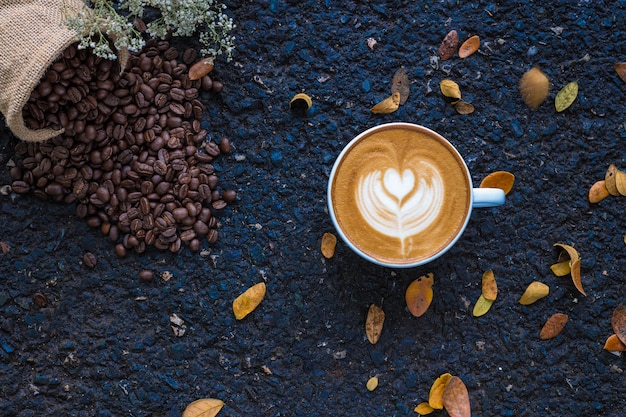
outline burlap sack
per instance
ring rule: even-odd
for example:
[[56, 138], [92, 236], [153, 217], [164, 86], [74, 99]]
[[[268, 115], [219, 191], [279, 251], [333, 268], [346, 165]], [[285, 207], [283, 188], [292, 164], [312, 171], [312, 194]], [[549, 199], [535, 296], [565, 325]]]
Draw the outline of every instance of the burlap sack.
[[49, 67], [69, 45], [75, 41], [76, 33], [67, 29], [62, 23], [70, 15], [85, 6], [83, 0], [0, 0], [0, 110], [5, 116], [8, 126], [15, 135], [24, 141], [42, 141], [60, 134], [62, 130], [43, 129], [33, 130], [26, 127], [22, 115], [22, 109], [27, 102], [33, 89], [38, 85], [39, 81]]

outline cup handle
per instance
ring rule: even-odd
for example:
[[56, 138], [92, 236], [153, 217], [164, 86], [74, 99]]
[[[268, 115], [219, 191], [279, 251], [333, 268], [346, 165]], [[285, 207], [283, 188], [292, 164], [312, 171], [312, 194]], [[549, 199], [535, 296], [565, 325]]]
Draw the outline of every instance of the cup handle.
[[505, 200], [505, 195], [503, 190], [498, 188], [473, 188], [473, 201], [472, 208], [481, 208], [499, 206], [504, 204]]

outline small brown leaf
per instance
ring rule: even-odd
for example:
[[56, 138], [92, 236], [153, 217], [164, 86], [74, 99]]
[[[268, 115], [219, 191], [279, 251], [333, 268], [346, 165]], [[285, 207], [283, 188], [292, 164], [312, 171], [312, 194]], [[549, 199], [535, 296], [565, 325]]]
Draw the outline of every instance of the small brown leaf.
[[224, 405], [224, 401], [217, 399], [210, 398], [208, 399], [200, 399], [193, 402], [189, 404], [183, 412], [182, 417], [215, 417], [220, 411]]
[[[565, 251], [569, 257], [570, 260], [573, 261], [581, 258], [578, 252], [573, 246], [565, 244], [557, 243], [552, 246], [554, 246], [559, 247], [565, 250]], [[561, 259], [559, 260], [563, 260], [565, 259]]]
[[611, 195], [616, 196], [620, 195], [620, 194], [617, 188], [616, 181], [616, 172], [618, 171], [617, 167], [612, 163], [608, 168], [605, 174], [605, 185], [608, 191]]
[[623, 196], [626, 196], [626, 172], [619, 170], [618, 169], [615, 173], [615, 183], [618, 193]]
[[328, 259], [332, 258], [334, 256], [337, 239], [335, 235], [331, 233], [327, 232], [323, 234], [321, 244], [321, 251], [324, 257]]
[[614, 311], [612, 316], [611, 323], [613, 329], [615, 333], [621, 342], [626, 344], [626, 307], [620, 303]]
[[233, 311], [237, 320], [240, 320], [256, 309], [263, 299], [266, 293], [266, 286], [264, 282], [261, 282], [249, 288], [243, 293], [236, 298], [233, 302]]
[[378, 103], [373, 107], [372, 106], [371, 112], [375, 114], [387, 114], [395, 112], [399, 108], [400, 100], [400, 93], [396, 92], [389, 97], [382, 101]]
[[540, 340], [546, 340], [551, 339], [557, 336], [563, 329], [568, 320], [568, 315], [560, 313], [556, 313], [549, 318], [544, 325], [540, 332]]
[[457, 50], [459, 41], [458, 34], [456, 30], [451, 30], [444, 38], [440, 46], [439, 45], [438, 53], [442, 61], [452, 58]]
[[474, 53], [479, 49], [480, 45], [480, 40], [479, 36], [475, 35], [466, 40], [459, 49], [458, 53], [459, 57], [463, 59], [468, 57]]
[[497, 297], [498, 291], [497, 285], [493, 271], [489, 268], [483, 275], [481, 283], [482, 295], [488, 300], [494, 301]]
[[432, 385], [429, 393], [429, 397], [428, 404], [434, 409], [443, 409], [443, 398], [444, 392], [449, 382], [452, 377], [452, 375], [448, 373], [444, 373], [434, 381]]
[[495, 171], [484, 178], [480, 184], [480, 188], [499, 188], [504, 191], [505, 195], [509, 193], [514, 185], [515, 177], [512, 173], [505, 171]]
[[610, 194], [606, 186], [606, 182], [604, 179], [593, 184], [589, 191], [589, 201], [592, 203], [597, 203], [601, 201], [610, 195]]
[[626, 344], [621, 341], [617, 336], [616, 334], [612, 334], [612, 335], [608, 337], [605, 343], [604, 348], [605, 350], [615, 352], [619, 352], [626, 351]]
[[521, 297], [519, 303], [523, 305], [529, 305], [544, 297], [546, 297], [549, 293], [549, 288], [546, 284], [536, 281], [534, 281], [529, 285]]
[[367, 338], [371, 344], [376, 344], [378, 341], [381, 335], [385, 318], [385, 314], [383, 310], [374, 304], [371, 304], [369, 308], [366, 320], [366, 334]]
[[580, 256], [578, 252], [573, 246], [564, 244], [557, 243], [553, 246], [561, 247], [564, 251], [568, 255], [564, 256], [560, 253], [559, 259], [559, 263], [564, 262], [569, 257], [570, 274], [573, 282], [576, 288], [582, 295], [587, 296], [582, 286], [581, 278], [580, 274], [581, 270]]
[[460, 89], [457, 83], [449, 79], [445, 79], [440, 82], [440, 89], [443, 95], [447, 97], [460, 100], [461, 98], [461, 94]]
[[7, 243], [3, 242], [0, 242], [0, 249], [3, 254], [6, 254], [10, 252], [10, 247]]
[[426, 275], [420, 277], [412, 282], [408, 287], [405, 294], [405, 300], [408, 308], [412, 315], [416, 317], [420, 317], [426, 312], [432, 301], [433, 295], [432, 286], [434, 282], [434, 277], [433, 273], [429, 273]]
[[580, 259], [577, 259], [571, 262], [571, 277], [574, 284], [577, 290], [584, 296], [586, 296], [586, 293], [583, 288], [581, 280], [581, 268]]
[[523, 101], [533, 110], [537, 109], [541, 103], [545, 100], [549, 93], [549, 89], [550, 85], [548, 77], [537, 67], [533, 67], [522, 76], [519, 86]]
[[191, 81], [197, 80], [208, 74], [213, 70], [214, 66], [213, 58], [204, 58], [197, 62], [190, 67], [189, 71], [188, 76]]
[[453, 376], [448, 383], [443, 394], [443, 404], [450, 417], [471, 417], [471, 410], [468, 390], [462, 380], [458, 376]]
[[622, 81], [626, 82], [626, 62], [622, 62], [614, 64], [614, 68], [618, 75]]
[[402, 67], [396, 71], [393, 77], [391, 89], [392, 93], [400, 92], [400, 100], [399, 104], [402, 105], [407, 101], [410, 91], [410, 84], [409, 79], [404, 67]]
[[454, 110], [455, 109], [456, 110], [458, 114], [472, 114], [475, 110], [474, 106], [470, 103], [463, 101], [464, 100], [460, 100], [453, 103]]

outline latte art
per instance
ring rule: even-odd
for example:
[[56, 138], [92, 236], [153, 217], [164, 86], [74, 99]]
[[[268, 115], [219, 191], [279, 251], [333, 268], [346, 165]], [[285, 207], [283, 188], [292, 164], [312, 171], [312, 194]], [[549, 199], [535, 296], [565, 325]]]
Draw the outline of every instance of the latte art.
[[389, 168], [385, 170], [384, 174], [379, 170], [372, 171], [360, 179], [356, 191], [356, 200], [358, 208], [368, 225], [384, 235], [399, 239], [402, 253], [406, 252], [406, 241], [408, 237], [418, 234], [428, 228], [438, 217], [444, 198], [444, 189], [443, 180], [436, 168], [427, 163], [420, 163], [417, 171], [417, 177], [411, 169], [404, 169], [401, 174], [394, 168]]

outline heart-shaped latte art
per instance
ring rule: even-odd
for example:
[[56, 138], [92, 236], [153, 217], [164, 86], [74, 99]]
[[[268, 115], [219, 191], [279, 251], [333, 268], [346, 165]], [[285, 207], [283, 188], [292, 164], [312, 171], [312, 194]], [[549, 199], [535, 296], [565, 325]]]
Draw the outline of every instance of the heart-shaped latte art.
[[404, 197], [412, 191], [415, 185], [415, 176], [411, 170], [407, 169], [403, 171], [401, 176], [395, 168], [386, 169], [383, 179], [383, 185], [386, 190], [400, 201], [402, 201]]

